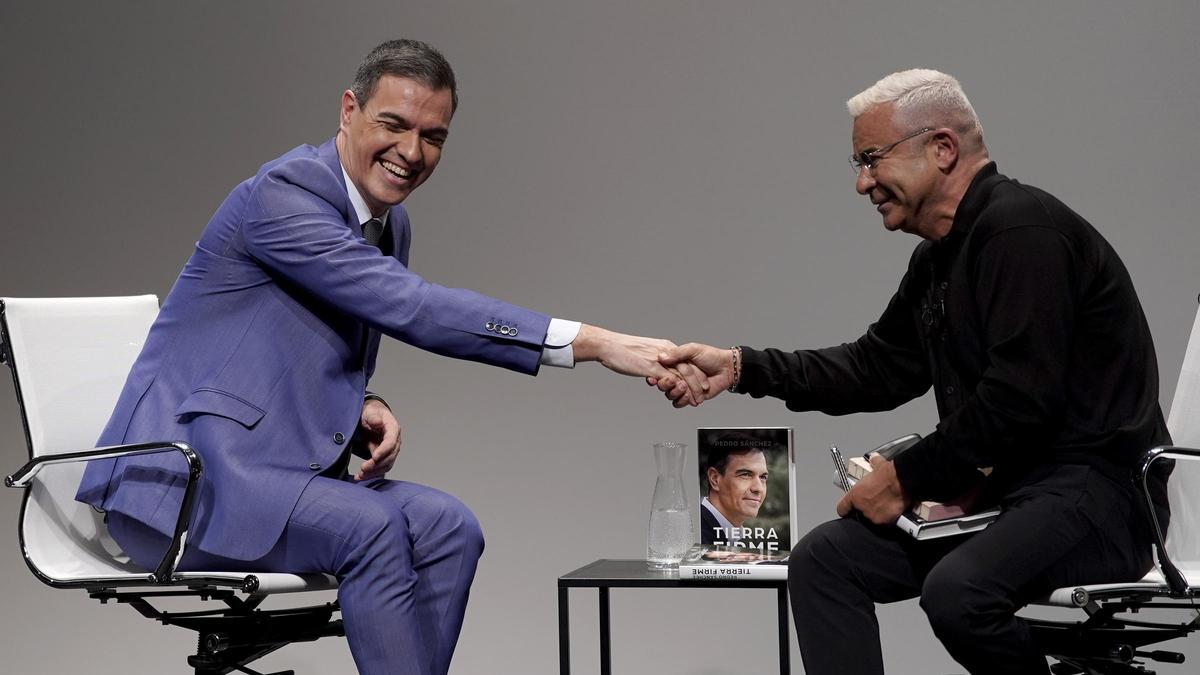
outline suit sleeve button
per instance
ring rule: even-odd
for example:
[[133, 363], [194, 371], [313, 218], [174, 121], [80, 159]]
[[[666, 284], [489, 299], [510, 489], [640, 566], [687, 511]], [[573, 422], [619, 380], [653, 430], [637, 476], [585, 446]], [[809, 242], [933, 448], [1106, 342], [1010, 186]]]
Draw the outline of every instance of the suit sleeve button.
[[340, 432], [334, 433], [333, 439], [334, 443], [339, 445], [343, 444], [345, 440], [344, 434]]
[[513, 337], [517, 336], [518, 332], [518, 331], [517, 327], [512, 327], [509, 334]]
[[309, 464], [309, 468], [314, 471], [318, 471], [322, 468], [320, 464], [314, 462]]
[[485, 329], [488, 331], [494, 331], [494, 330], [496, 326], [494, 322], [489, 321], [485, 325]]
[[511, 331], [510, 327], [506, 325], [502, 325], [499, 330], [500, 334], [505, 335], [510, 335]]

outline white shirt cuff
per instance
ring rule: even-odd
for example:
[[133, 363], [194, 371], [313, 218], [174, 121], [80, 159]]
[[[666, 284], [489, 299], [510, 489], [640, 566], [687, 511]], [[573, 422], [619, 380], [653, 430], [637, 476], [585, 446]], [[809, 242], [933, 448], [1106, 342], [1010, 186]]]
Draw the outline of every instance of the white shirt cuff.
[[573, 368], [575, 363], [571, 344], [577, 336], [581, 327], [581, 322], [551, 318], [544, 343], [544, 347], [540, 359], [540, 365], [565, 368]]

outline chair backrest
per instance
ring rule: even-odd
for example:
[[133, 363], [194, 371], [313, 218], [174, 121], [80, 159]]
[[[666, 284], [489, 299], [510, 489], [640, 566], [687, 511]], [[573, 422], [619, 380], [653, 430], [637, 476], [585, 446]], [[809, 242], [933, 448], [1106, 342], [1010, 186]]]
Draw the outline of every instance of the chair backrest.
[[[1171, 521], [1167, 541], [1167, 550], [1171, 559], [1183, 573], [1200, 571], [1200, 461], [1178, 461], [1167, 485], [1171, 511]], [[1200, 449], [1200, 311], [1198, 311], [1192, 330], [1169, 414], [1168, 426], [1175, 446]]]
[[[159, 307], [156, 295], [125, 297], [72, 298], [4, 298], [0, 310], [9, 365], [12, 369], [31, 458], [92, 448], [111, 414], [133, 362], [139, 354]], [[47, 467], [31, 485], [23, 506], [21, 536], [27, 563], [47, 583], [71, 583], [86, 579], [145, 573], [130, 563], [110, 537], [97, 512], [73, 499], [84, 469], [82, 462]]]

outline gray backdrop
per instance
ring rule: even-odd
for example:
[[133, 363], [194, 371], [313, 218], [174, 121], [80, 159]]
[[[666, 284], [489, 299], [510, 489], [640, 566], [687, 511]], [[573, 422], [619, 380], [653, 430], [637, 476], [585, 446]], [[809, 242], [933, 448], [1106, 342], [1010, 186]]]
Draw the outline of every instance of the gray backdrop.
[[[413, 269], [436, 282], [473, 288], [559, 316], [681, 341], [789, 347], [820, 346], [855, 338], [882, 309], [918, 240], [884, 231], [874, 210], [852, 190], [846, 99], [892, 70], [919, 66], [943, 69], [959, 77], [979, 112], [1001, 171], [1054, 193], [1094, 223], [1121, 253], [1136, 282], [1158, 347], [1164, 405], [1169, 405], [1200, 286], [1194, 188], [1200, 145], [1195, 37], [1200, 9], [1194, 0], [1175, 2], [605, 2], [79, 3], [6, 1], [0, 8], [0, 80], [5, 96], [0, 295], [22, 296], [166, 293], [209, 215], [233, 185], [297, 143], [320, 143], [335, 131], [338, 99], [364, 52], [385, 38], [415, 36], [441, 47], [459, 72], [462, 100], [439, 173], [407, 203], [414, 221]], [[650, 444], [660, 439], [694, 441], [696, 426], [793, 425], [797, 428], [799, 513], [803, 530], [833, 515], [834, 493], [824, 447], [865, 448], [898, 434], [931, 429], [935, 408], [928, 397], [890, 413], [839, 418], [789, 413], [777, 402], [726, 395], [699, 409], [675, 411], [653, 390], [593, 365], [531, 377], [434, 356], [388, 341], [373, 386], [389, 398], [404, 426], [403, 458], [391, 476], [430, 483], [460, 496], [481, 518], [489, 540], [452, 670], [456, 673], [551, 673], [557, 668], [555, 578], [595, 558], [642, 556], [654, 472]], [[191, 634], [149, 623], [130, 610], [43, 586], [25, 571], [14, 534], [20, 493], [0, 490], [0, 562], [4, 592], [0, 629], [6, 672], [182, 673]], [[614, 591], [614, 667], [619, 673], [733, 673], [774, 668], [773, 596], [766, 591]], [[892, 673], [961, 673], [934, 640], [915, 602], [880, 608], [885, 654]], [[261, 664], [264, 671], [297, 664], [302, 674], [352, 671], [343, 641], [289, 647]], [[575, 672], [598, 672], [594, 592], [573, 593]], [[0, 386], [0, 471], [10, 471], [26, 459], [13, 396]]]

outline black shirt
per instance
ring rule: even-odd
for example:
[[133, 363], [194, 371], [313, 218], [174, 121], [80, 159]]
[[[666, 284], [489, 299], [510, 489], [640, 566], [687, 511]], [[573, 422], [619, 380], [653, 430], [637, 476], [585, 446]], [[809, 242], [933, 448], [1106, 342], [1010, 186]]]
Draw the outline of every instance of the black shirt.
[[895, 460], [899, 480], [910, 499], [947, 499], [958, 495], [977, 475], [978, 467], [994, 467], [992, 483], [1013, 483], [1047, 465], [1081, 462], [1128, 472], [1141, 452], [1170, 440], [1159, 404], [1156, 358], [1149, 329], [1126, 268], [1106, 240], [1086, 221], [1048, 193], [1001, 175], [991, 162], [977, 173], [958, 207], [951, 230], [942, 240], [919, 243], [898, 289], [879, 320], [857, 341], [836, 347], [791, 352], [742, 348], [743, 366], [738, 392], [782, 398], [791, 410], [816, 410], [835, 415], [892, 409], [934, 388], [940, 420], [935, 431]]

